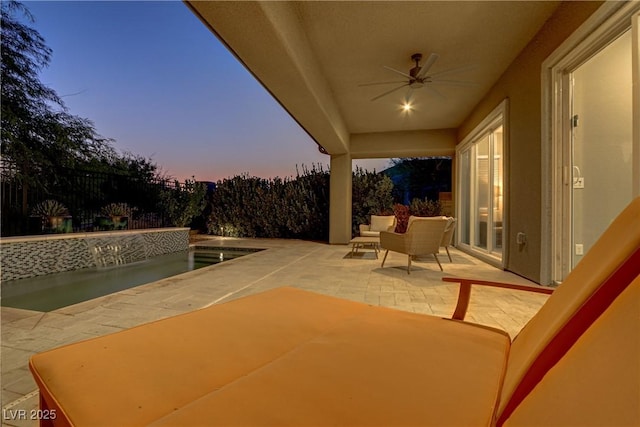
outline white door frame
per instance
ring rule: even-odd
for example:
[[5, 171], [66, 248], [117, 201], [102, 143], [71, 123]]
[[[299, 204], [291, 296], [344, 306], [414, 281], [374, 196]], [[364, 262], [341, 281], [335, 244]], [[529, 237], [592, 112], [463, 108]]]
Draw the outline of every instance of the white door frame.
[[634, 196], [640, 195], [640, 150], [636, 149], [640, 144], [640, 48], [639, 44], [640, 1], [606, 2], [546, 59], [542, 65], [542, 180], [541, 269], [540, 276], [542, 285], [557, 282], [567, 274], [571, 264], [566, 253], [566, 242], [570, 241], [570, 231], [567, 226], [571, 210], [567, 195], [570, 190], [571, 172], [568, 167], [568, 138], [570, 138], [570, 102], [571, 87], [568, 74], [590, 58], [619, 35], [632, 27], [632, 53], [633, 97], [633, 192]]

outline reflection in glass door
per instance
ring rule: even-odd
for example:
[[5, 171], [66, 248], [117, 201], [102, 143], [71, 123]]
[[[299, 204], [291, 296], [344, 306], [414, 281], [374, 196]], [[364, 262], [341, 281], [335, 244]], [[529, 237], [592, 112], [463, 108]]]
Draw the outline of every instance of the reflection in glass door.
[[[470, 193], [471, 183], [471, 149], [461, 152], [460, 159], [460, 197], [459, 222], [462, 224], [470, 224], [471, 195]], [[466, 226], [460, 227], [460, 242], [463, 244], [470, 245], [470, 227]]]
[[503, 248], [504, 164], [503, 149], [503, 128], [501, 116], [484, 129], [478, 136], [459, 150], [460, 166], [459, 179], [460, 197], [459, 201], [460, 233], [460, 244], [473, 252], [490, 256], [494, 259], [501, 260]]
[[489, 192], [490, 194], [489, 175], [490, 166], [489, 157], [489, 143], [490, 135], [488, 134], [479, 140], [475, 145], [475, 159], [476, 163], [475, 184], [475, 208], [476, 212], [475, 219], [475, 230], [474, 247], [486, 250], [488, 246], [487, 243], [487, 232], [489, 213]]
[[493, 201], [492, 206], [491, 241], [491, 245], [493, 253], [502, 253], [503, 209], [503, 200], [504, 196], [503, 181], [504, 174], [503, 155], [503, 127], [501, 126], [493, 132], [492, 137], [492, 194]]

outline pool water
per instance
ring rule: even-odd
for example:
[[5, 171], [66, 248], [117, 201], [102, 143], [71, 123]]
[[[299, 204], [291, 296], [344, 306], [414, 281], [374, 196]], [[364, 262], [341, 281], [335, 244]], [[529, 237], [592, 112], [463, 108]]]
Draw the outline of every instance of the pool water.
[[163, 255], [138, 262], [114, 267], [100, 268], [90, 268], [3, 282], [1, 288], [1, 297], [0, 304], [4, 306], [46, 312], [148, 283], [259, 251], [259, 249], [238, 249], [197, 247], [193, 250]]

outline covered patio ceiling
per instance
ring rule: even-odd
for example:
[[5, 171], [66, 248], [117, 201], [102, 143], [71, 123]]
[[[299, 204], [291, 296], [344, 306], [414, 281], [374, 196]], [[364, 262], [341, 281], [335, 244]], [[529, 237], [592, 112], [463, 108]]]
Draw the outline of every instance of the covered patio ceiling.
[[[557, 1], [472, 1], [353, 2], [323, 1], [286, 2], [215, 1], [187, 1], [186, 3], [326, 152], [332, 155], [348, 154], [352, 158], [399, 157], [452, 154], [456, 141], [456, 130], [559, 5]], [[432, 52], [440, 55], [427, 74], [431, 75], [462, 67], [467, 68], [441, 77], [473, 83], [469, 85], [430, 84], [412, 91], [412, 111], [406, 112], [400, 108], [407, 95], [407, 87], [372, 101], [374, 97], [401, 85], [405, 77], [384, 67], [390, 67], [406, 73], [415, 65], [410, 58], [415, 52], [423, 55], [422, 66]], [[395, 83], [367, 86], [361, 84], [389, 81]]]

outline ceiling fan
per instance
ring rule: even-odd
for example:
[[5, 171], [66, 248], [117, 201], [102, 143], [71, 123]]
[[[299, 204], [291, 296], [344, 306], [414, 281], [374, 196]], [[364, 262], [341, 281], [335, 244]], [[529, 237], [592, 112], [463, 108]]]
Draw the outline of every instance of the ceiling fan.
[[466, 66], [443, 71], [435, 74], [428, 74], [429, 70], [440, 56], [435, 53], [431, 53], [424, 64], [420, 67], [420, 62], [422, 59], [422, 53], [416, 53], [411, 56], [411, 60], [415, 62], [415, 66], [406, 73], [387, 66], [382, 66], [386, 69], [405, 77], [407, 79], [400, 81], [390, 81], [361, 84], [358, 86], [368, 86], [389, 84], [396, 83], [404, 83], [401, 85], [372, 98], [371, 101], [374, 101], [403, 88], [408, 86], [408, 91], [406, 97], [407, 102], [410, 98], [413, 90], [419, 89], [425, 87], [440, 97], [445, 97], [431, 85], [442, 84], [460, 86], [475, 86], [476, 84], [472, 82], [449, 80], [443, 80], [442, 77], [452, 74], [472, 69], [475, 66]]

